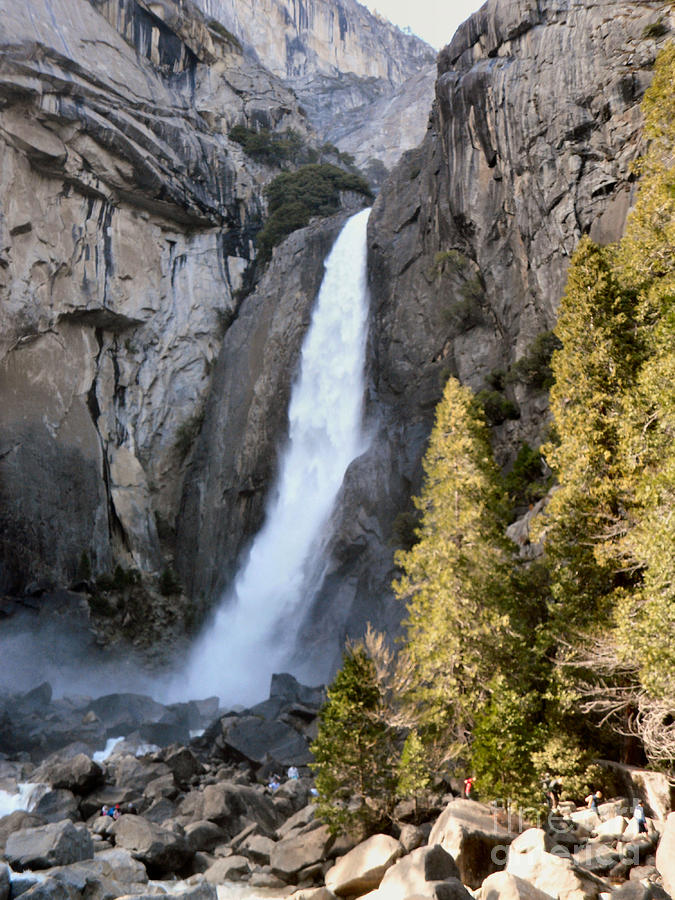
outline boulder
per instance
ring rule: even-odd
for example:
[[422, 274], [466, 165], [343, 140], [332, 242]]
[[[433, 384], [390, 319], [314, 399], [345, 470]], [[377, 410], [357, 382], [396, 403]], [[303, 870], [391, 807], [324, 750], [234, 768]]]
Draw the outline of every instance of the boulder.
[[142, 861], [152, 878], [182, 870], [194, 854], [183, 834], [169, 831], [139, 815], [124, 815], [113, 825], [113, 830], [116, 846], [129, 850], [134, 857]]
[[7, 839], [9, 835], [17, 831], [40, 826], [46, 824], [46, 820], [40, 816], [20, 810], [18, 810], [0, 818], [0, 852], [4, 851]]
[[432, 828], [428, 841], [429, 845], [440, 844], [453, 858], [457, 865], [461, 881], [472, 888], [477, 889], [487, 876], [503, 868], [506, 859], [508, 847], [514, 836], [499, 825], [490, 810], [483, 805], [472, 800], [456, 799], [449, 803]]
[[270, 858], [271, 872], [288, 883], [301, 870], [320, 862], [324, 859], [334, 839], [331, 835], [327, 826], [322, 825], [306, 833], [292, 835], [278, 842], [275, 846]]
[[84, 825], [74, 825], [69, 819], [59, 822], [17, 831], [9, 835], [5, 849], [5, 856], [11, 867], [17, 871], [28, 869], [42, 869], [68, 864], [93, 857], [94, 851], [91, 836]]
[[480, 900], [550, 900], [549, 896], [524, 879], [504, 871], [493, 873], [483, 883], [478, 896]]
[[569, 814], [569, 818], [578, 826], [580, 826], [586, 830], [589, 834], [593, 832], [600, 823], [601, 820], [598, 814], [592, 809], [579, 809]]
[[256, 716], [243, 716], [227, 719], [223, 737], [225, 747], [243, 757], [250, 762], [259, 765], [268, 761], [280, 768], [292, 765], [305, 765], [313, 760], [306, 738], [290, 726], [278, 720], [267, 721]]
[[[171, 890], [170, 895], [171, 900], [217, 900], [217, 894], [215, 886], [201, 881], [199, 884], [193, 885], [184, 884], [182, 890]], [[124, 894], [117, 898], [117, 900], [158, 900], [158, 893], [149, 893]], [[167, 896], [160, 892], [159, 896]]]
[[656, 854], [656, 866], [663, 880], [663, 885], [666, 890], [673, 897], [675, 897], [675, 812], [668, 814], [666, 821], [665, 828], [662, 834]]
[[36, 884], [42, 879], [30, 870], [25, 873], [12, 873], [10, 890], [12, 898], [16, 898], [26, 893]]
[[[554, 845], [549, 837], [540, 829], [531, 828], [522, 833], [512, 842], [508, 852], [506, 871], [528, 882], [541, 891], [560, 900], [596, 900], [600, 891], [609, 891], [609, 885], [593, 874], [574, 865], [565, 849]], [[561, 855], [549, 852], [549, 848], [557, 850]]]
[[195, 777], [204, 774], [204, 768], [192, 751], [185, 747], [180, 747], [162, 755], [162, 760], [171, 771], [177, 784], [182, 785], [187, 785]]
[[594, 830], [594, 834], [598, 837], [604, 837], [619, 838], [624, 832], [627, 825], [627, 819], [623, 816], [619, 815], [601, 822]]
[[[449, 878], [442, 881], [431, 882], [427, 883], [432, 886], [432, 892], [431, 896], [436, 900], [473, 900], [473, 896], [462, 883], [458, 878]], [[385, 900], [387, 895], [385, 891]]]
[[312, 687], [301, 684], [295, 677], [288, 673], [272, 674], [270, 686], [270, 699], [278, 697], [290, 705], [298, 704], [318, 709], [325, 701], [325, 688], [321, 686]]
[[388, 835], [376, 834], [359, 844], [338, 860], [325, 876], [325, 886], [338, 896], [359, 895], [378, 887], [386, 871], [403, 854], [403, 849], [399, 841]]
[[[440, 846], [436, 845], [418, 848], [400, 859], [384, 873], [378, 891], [378, 895], [389, 900], [405, 900], [412, 895], [417, 895], [429, 897], [436, 896], [436, 887], [439, 882], [455, 880], [459, 882], [459, 870], [452, 856]], [[453, 882], [446, 890], [455, 895], [458, 887]]]
[[399, 841], [401, 845], [406, 853], [418, 848], [426, 842], [427, 836], [424, 830], [412, 824], [405, 824], [401, 829], [399, 837]]
[[60, 789], [46, 791], [35, 804], [32, 811], [35, 815], [39, 816], [49, 823], [59, 822], [65, 819], [76, 821], [80, 820], [80, 814], [77, 800], [70, 790]]
[[0, 862], [0, 900], [9, 900], [10, 894], [10, 887], [11, 883], [10, 878], [10, 869], [5, 865]]
[[214, 864], [205, 871], [204, 876], [209, 884], [215, 885], [222, 884], [227, 881], [240, 881], [246, 878], [250, 872], [250, 865], [247, 857], [235, 855], [216, 860]]
[[102, 781], [103, 775], [101, 767], [84, 753], [79, 753], [71, 757], [66, 758], [61, 754], [55, 754], [45, 760], [31, 775], [30, 781], [38, 783], [45, 783], [56, 789], [63, 789], [78, 795], [82, 795], [90, 792]]
[[147, 872], [142, 862], [134, 858], [130, 852], [120, 847], [116, 847], [96, 853], [94, 862], [101, 867], [102, 874], [121, 883], [133, 883], [137, 884], [147, 882], [148, 878]]
[[574, 863], [591, 872], [599, 876], [608, 875], [613, 868], [620, 859], [621, 855], [610, 847], [604, 844], [590, 844], [571, 855]]
[[115, 757], [113, 762], [109, 765], [109, 772], [114, 778], [115, 786], [137, 795], [143, 793], [149, 784], [159, 778], [168, 776], [173, 780], [173, 776], [170, 769], [165, 763], [148, 760], [126, 754], [119, 757]]
[[75, 889], [71, 888], [66, 884], [56, 879], [48, 878], [43, 881], [37, 881], [21, 895], [26, 900], [76, 900], [80, 895]]
[[316, 807], [312, 804], [308, 804], [295, 813], [276, 829], [278, 836], [281, 838], [285, 837], [295, 830], [299, 830], [315, 820]]
[[276, 842], [266, 836], [258, 834], [251, 834], [239, 845], [239, 852], [247, 857], [259, 865], [268, 865]]
[[186, 826], [185, 831], [185, 835], [189, 845], [196, 851], [204, 851], [211, 852], [216, 845], [224, 842], [226, 838], [226, 832], [213, 822], [206, 820], [199, 820]]

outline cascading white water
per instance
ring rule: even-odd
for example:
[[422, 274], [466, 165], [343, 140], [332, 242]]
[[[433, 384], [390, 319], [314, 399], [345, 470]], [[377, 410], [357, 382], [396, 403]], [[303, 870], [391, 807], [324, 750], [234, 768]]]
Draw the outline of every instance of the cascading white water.
[[190, 697], [218, 694], [223, 701], [249, 704], [267, 696], [271, 673], [278, 671], [292, 651], [299, 618], [319, 586], [321, 544], [348, 464], [365, 449], [362, 416], [368, 311], [366, 276], [366, 232], [369, 210], [363, 210], [348, 220], [325, 262], [325, 273], [302, 349], [299, 376], [293, 387], [289, 409], [289, 439], [280, 461], [278, 482], [270, 497], [264, 524], [217, 615], [191, 655], [188, 671], [180, 681], [180, 695]]

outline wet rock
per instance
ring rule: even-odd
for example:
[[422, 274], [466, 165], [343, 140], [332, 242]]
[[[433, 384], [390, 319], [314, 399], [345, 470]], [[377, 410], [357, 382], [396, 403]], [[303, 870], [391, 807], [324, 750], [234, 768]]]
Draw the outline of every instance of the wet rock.
[[46, 791], [35, 804], [32, 811], [46, 821], [52, 823], [61, 821], [67, 818], [77, 822], [80, 818], [80, 814], [77, 800], [70, 790], [55, 789]]
[[75, 862], [93, 857], [93, 843], [85, 825], [75, 825], [68, 820], [17, 831], [9, 835], [5, 848], [5, 856], [12, 868], [18, 871], [26, 869], [43, 869]]

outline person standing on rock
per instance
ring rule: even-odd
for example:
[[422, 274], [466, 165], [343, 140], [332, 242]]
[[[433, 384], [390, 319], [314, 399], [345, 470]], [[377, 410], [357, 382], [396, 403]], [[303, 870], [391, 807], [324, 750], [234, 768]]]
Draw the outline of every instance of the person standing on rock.
[[638, 834], [647, 834], [646, 817], [644, 809], [640, 801], [638, 800], [634, 809], [634, 818], [638, 827]]
[[473, 776], [470, 776], [465, 779], [464, 784], [464, 799], [470, 799], [475, 779]]

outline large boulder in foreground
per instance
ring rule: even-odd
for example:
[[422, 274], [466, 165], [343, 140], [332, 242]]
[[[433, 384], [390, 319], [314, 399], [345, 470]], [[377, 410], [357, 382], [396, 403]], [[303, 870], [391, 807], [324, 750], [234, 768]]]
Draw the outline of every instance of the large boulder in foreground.
[[[459, 899], [466, 894], [465, 900], [470, 896], [461, 885], [458, 868], [452, 856], [439, 845], [418, 848], [400, 859], [385, 872], [376, 895], [383, 900], [405, 900], [411, 896], [430, 897], [451, 896]], [[439, 883], [446, 883], [446, 890], [438, 892]]]
[[403, 849], [399, 841], [388, 835], [376, 834], [359, 844], [338, 860], [325, 876], [325, 886], [338, 896], [359, 895], [378, 887], [387, 869], [402, 855]]
[[675, 897], [675, 812], [669, 814], [666, 820], [666, 824], [656, 854], [656, 866], [663, 879], [663, 884], [666, 890], [670, 893], [671, 897]]
[[94, 857], [94, 851], [92, 839], [85, 825], [74, 825], [70, 819], [38, 827], [20, 830], [8, 836], [5, 851], [5, 856], [11, 867], [18, 872], [27, 869], [42, 869], [65, 865]]
[[508, 847], [514, 836], [499, 825], [488, 808], [472, 800], [457, 799], [450, 802], [436, 822], [429, 836], [428, 845], [440, 844], [453, 858], [457, 865], [461, 881], [473, 889], [479, 888], [485, 878], [504, 867]]
[[539, 890], [558, 900], [596, 900], [600, 892], [609, 892], [610, 886], [601, 879], [575, 865], [570, 858], [549, 852], [551, 841], [543, 830], [532, 828], [524, 832], [513, 841], [509, 849], [506, 871], [510, 874], [529, 882]]
[[160, 877], [165, 874], [180, 872], [193, 856], [194, 852], [183, 834], [167, 830], [141, 816], [133, 815], [124, 815], [116, 821], [112, 830], [114, 835], [116, 846], [129, 850], [133, 857], [144, 863], [151, 877]]

